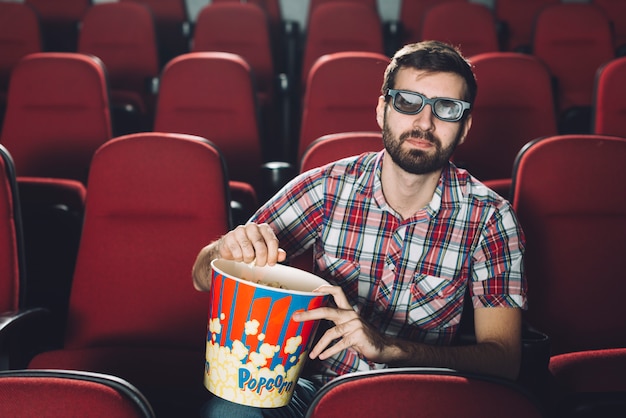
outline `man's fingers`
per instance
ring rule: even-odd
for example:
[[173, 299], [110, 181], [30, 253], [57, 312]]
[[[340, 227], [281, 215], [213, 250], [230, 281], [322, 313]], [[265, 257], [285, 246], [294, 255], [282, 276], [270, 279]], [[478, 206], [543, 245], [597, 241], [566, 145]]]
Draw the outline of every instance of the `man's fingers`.
[[309, 355], [312, 359], [318, 357], [323, 360], [348, 348], [354, 344], [353, 337], [354, 332], [359, 329], [359, 320], [351, 320], [351, 321], [341, 324], [327, 330], [320, 338], [315, 346], [311, 351]]
[[285, 260], [286, 256], [285, 250], [280, 250], [278, 240], [268, 224], [257, 224], [251, 223], [244, 225], [240, 225], [222, 237], [219, 246], [219, 252], [221, 257], [247, 263], [255, 262], [256, 265], [263, 266], [267, 264], [272, 265]]
[[254, 243], [255, 248], [257, 251], [257, 265], [261, 266], [266, 264], [273, 265], [282, 260], [278, 260], [279, 254], [279, 243], [277, 238], [273, 231], [268, 224], [259, 224], [257, 230], [260, 235], [259, 240]]
[[350, 304], [342, 289], [338, 286], [322, 285], [313, 291], [317, 292], [331, 295], [336, 305], [340, 309], [353, 311], [353, 308]]

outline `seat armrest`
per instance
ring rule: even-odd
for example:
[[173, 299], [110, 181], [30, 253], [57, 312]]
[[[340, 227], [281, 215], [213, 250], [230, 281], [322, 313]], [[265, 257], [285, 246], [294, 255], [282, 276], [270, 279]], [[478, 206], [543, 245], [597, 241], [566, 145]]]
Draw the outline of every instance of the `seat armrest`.
[[39, 338], [49, 319], [50, 313], [48, 309], [36, 307], [22, 310], [5, 312], [0, 314], [0, 370], [22, 368], [26, 367], [27, 363], [44, 342]]

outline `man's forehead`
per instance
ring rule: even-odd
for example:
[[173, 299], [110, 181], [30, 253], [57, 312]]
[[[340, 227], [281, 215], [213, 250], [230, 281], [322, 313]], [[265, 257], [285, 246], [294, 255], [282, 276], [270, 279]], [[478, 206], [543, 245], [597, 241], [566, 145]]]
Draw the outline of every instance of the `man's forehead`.
[[445, 97], [460, 98], [464, 96], [465, 88], [465, 83], [462, 77], [455, 73], [429, 71], [406, 67], [399, 70], [396, 76], [394, 88], [415, 91], [430, 97]]

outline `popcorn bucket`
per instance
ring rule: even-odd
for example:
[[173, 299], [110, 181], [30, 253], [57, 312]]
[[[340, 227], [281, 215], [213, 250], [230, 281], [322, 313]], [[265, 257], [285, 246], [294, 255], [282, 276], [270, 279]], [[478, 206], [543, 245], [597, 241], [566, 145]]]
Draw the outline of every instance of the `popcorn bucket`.
[[319, 321], [294, 322], [291, 318], [296, 311], [307, 310], [322, 307], [329, 296], [312, 292], [315, 288], [328, 283], [319, 277], [305, 271], [282, 265], [258, 267], [228, 260], [219, 259], [212, 262], [212, 280], [208, 324], [204, 385], [213, 394], [235, 403], [264, 408], [280, 407], [288, 404], [308, 354]]

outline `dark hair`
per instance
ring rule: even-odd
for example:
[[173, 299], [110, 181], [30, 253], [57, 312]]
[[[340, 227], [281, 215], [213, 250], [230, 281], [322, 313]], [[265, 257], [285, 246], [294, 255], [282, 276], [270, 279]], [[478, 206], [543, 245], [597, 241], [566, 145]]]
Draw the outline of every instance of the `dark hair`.
[[389, 89], [395, 88], [395, 80], [397, 72], [402, 68], [413, 68], [433, 72], [445, 72], [457, 74], [465, 80], [466, 86], [466, 96], [462, 99], [473, 105], [476, 96], [477, 88], [476, 80], [471, 65], [468, 60], [464, 58], [460, 51], [454, 47], [445, 43], [438, 41], [423, 41], [406, 45], [395, 53], [385, 72], [382, 87], [382, 91], [383, 97], [387, 95]]

